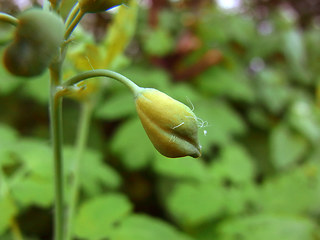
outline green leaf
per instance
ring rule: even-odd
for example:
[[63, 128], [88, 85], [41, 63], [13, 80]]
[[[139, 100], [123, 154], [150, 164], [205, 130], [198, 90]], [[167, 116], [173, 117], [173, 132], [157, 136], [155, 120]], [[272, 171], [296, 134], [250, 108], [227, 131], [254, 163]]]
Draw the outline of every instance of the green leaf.
[[207, 184], [178, 184], [170, 195], [167, 200], [167, 207], [170, 213], [181, 225], [186, 226], [195, 226], [200, 225], [221, 215], [223, 210], [225, 197], [224, 199], [225, 190], [219, 185]]
[[240, 145], [233, 144], [229, 144], [223, 148], [220, 157], [216, 160], [211, 163], [209, 170], [212, 177], [215, 181], [224, 182], [229, 180], [234, 183], [242, 183], [251, 182], [253, 179], [255, 171], [253, 163], [253, 160], [247, 151]]
[[140, 240], [165, 240], [163, 239], [172, 240], [192, 240], [192, 238], [180, 232], [172, 226], [165, 222], [145, 215], [139, 215], [135, 214], [137, 215], [132, 215], [125, 219], [115, 233], [111, 239], [114, 240], [131, 240], [135, 239]]
[[[6, 71], [2, 64], [0, 64], [0, 77], [1, 75], [0, 82], [0, 95], [7, 95], [14, 91], [17, 87], [21, 85], [23, 81], [24, 80], [11, 74]], [[2, 55], [2, 51], [0, 51], [1, 57]]]
[[156, 154], [156, 150], [155, 149], [148, 138], [138, 118], [138, 116], [122, 125], [115, 135], [111, 144], [112, 151], [116, 154], [119, 155], [120, 159], [127, 168], [133, 170], [144, 168]]
[[[109, 166], [103, 162], [103, 157], [101, 153], [95, 150], [91, 149], [86, 149], [79, 164], [80, 172], [80, 183], [86, 193], [92, 196], [97, 194], [102, 191], [102, 186], [114, 189], [119, 187], [121, 183], [121, 178], [117, 172]], [[76, 153], [73, 148], [70, 147], [65, 149], [65, 160], [67, 163], [65, 169], [72, 172], [74, 157]]]
[[210, 146], [214, 144], [223, 145], [227, 144], [231, 141], [234, 136], [244, 134], [246, 130], [246, 126], [238, 114], [227, 104], [223, 102], [214, 101], [210, 100], [205, 101], [195, 102], [194, 101], [195, 113], [199, 119], [200, 128], [199, 133], [200, 144], [202, 145], [202, 151], [205, 152], [210, 150]]
[[303, 157], [307, 150], [307, 143], [305, 139], [300, 135], [293, 133], [286, 125], [280, 125], [272, 130], [270, 138], [270, 143], [271, 159], [274, 165], [278, 169], [282, 169], [286, 168], [300, 160]]
[[161, 155], [158, 155], [154, 163], [154, 168], [155, 172], [161, 175], [180, 179], [192, 179], [197, 181], [201, 181], [205, 180], [207, 176], [206, 167], [204, 163], [201, 160], [192, 158], [191, 157], [181, 158], [170, 159], [165, 157]]
[[0, 166], [3, 164], [9, 164], [13, 162], [10, 156], [10, 152], [12, 152], [16, 147], [16, 142], [18, 138], [18, 134], [14, 129], [7, 125], [1, 124], [0, 125], [0, 137], [1, 135], [0, 142]]
[[265, 212], [272, 213], [291, 214], [295, 214], [299, 215], [311, 212], [319, 212], [320, 208], [319, 204], [320, 198], [320, 179], [316, 176], [320, 170], [319, 164], [306, 164], [305, 166], [296, 169], [284, 175], [280, 175], [275, 178], [268, 179], [260, 188], [256, 204]]
[[236, 70], [231, 71], [225, 68], [215, 66], [209, 69], [201, 74], [197, 77], [197, 82], [199, 83], [199, 87], [201, 91], [212, 94], [215, 96], [226, 96], [232, 99], [237, 100], [241, 100], [251, 102], [254, 100], [254, 93], [252, 88], [250, 84], [247, 80], [247, 76], [243, 72], [239, 71], [234, 71]]
[[257, 75], [257, 93], [259, 97], [263, 103], [271, 112], [275, 113], [279, 113], [288, 103], [290, 99], [290, 95], [292, 91], [290, 87], [287, 83], [285, 73], [279, 70], [270, 69], [266, 69], [262, 71]]
[[36, 176], [28, 176], [22, 180], [15, 183], [12, 187], [12, 194], [15, 200], [20, 204], [25, 207], [32, 206], [32, 205], [42, 207], [48, 207], [52, 204], [53, 200], [53, 195], [54, 191], [53, 187], [53, 183], [51, 180], [40, 178]]
[[17, 212], [16, 208], [15, 208], [14, 204], [8, 195], [0, 196], [0, 207], [1, 211], [0, 224], [0, 236], [5, 233], [10, 224], [10, 220], [14, 217]]
[[309, 220], [305, 218], [292, 217], [288, 216], [268, 215], [254, 215], [252, 216], [240, 217], [228, 220], [224, 222], [218, 226], [218, 239], [225, 240], [232, 240], [236, 239], [249, 240], [268, 240], [272, 239], [291, 240], [312, 240], [315, 238], [313, 236], [315, 232], [316, 228], [314, 223]]
[[75, 235], [80, 238], [93, 239], [102, 239], [107, 238], [111, 234], [114, 229], [116, 225], [120, 221], [130, 213], [132, 208], [131, 204], [125, 196], [118, 194], [110, 194], [106, 195], [103, 195], [89, 200], [82, 204], [77, 215], [75, 225]]
[[31, 79], [33, 80], [26, 80], [23, 86], [23, 93], [27, 96], [35, 100], [39, 103], [43, 104], [47, 104], [48, 103], [49, 95], [49, 80], [50, 76], [49, 75], [49, 71], [46, 71], [45, 73], [38, 77], [34, 78]]
[[95, 114], [98, 118], [109, 120], [122, 118], [130, 115], [134, 113], [135, 113], [135, 111], [134, 100], [131, 92], [127, 91], [126, 92], [117, 94], [112, 96], [113, 97], [109, 98], [98, 107]]
[[143, 39], [144, 40], [144, 44], [142, 45], [147, 53], [151, 55], [160, 56], [164, 56], [172, 51], [174, 46], [174, 42], [172, 37], [171, 37], [169, 32], [164, 29], [158, 28], [158, 29], [147, 32]]
[[43, 178], [52, 179], [53, 177], [53, 162], [52, 151], [47, 141], [42, 140], [38, 139], [31, 139], [24, 138], [26, 139], [20, 139], [16, 147], [15, 152], [26, 169], [36, 175]]
[[[153, 66], [147, 66], [136, 64], [120, 72], [125, 76], [130, 76], [130, 79], [138, 85], [142, 87], [148, 87], [155, 88], [159, 90], [164, 91], [171, 88], [169, 75], [166, 71], [152, 67]], [[123, 88], [123, 86], [120, 87]]]
[[313, 143], [317, 145], [320, 139], [320, 120], [319, 116], [317, 116], [316, 110], [317, 109], [313, 108], [313, 103], [304, 99], [297, 99], [292, 105], [290, 109], [289, 116], [289, 120], [291, 125], [298, 131], [306, 137]]

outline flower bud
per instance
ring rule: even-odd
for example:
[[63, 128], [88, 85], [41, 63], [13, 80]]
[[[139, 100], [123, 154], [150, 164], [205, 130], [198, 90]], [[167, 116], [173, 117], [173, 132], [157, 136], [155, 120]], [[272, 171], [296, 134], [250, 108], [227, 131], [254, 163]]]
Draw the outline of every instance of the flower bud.
[[90, 13], [102, 12], [112, 8], [120, 5], [127, 2], [127, 0], [79, 0], [79, 4], [81, 12]]
[[17, 76], [31, 77], [39, 75], [47, 69], [55, 56], [59, 53], [60, 46], [63, 41], [64, 29], [64, 24], [61, 18], [57, 14], [39, 9], [31, 9], [20, 14], [18, 18], [18, 25], [15, 32], [14, 40], [6, 49], [3, 56], [4, 60], [4, 64], [8, 71]]
[[201, 148], [198, 139], [198, 131], [197, 118], [190, 108], [180, 102], [157, 90], [150, 88], [141, 88], [141, 90], [137, 95], [135, 100], [136, 102], [136, 108], [143, 126], [148, 136], [156, 149], [164, 156], [174, 158], [176, 157], [191, 156], [196, 158], [201, 156], [200, 149]]

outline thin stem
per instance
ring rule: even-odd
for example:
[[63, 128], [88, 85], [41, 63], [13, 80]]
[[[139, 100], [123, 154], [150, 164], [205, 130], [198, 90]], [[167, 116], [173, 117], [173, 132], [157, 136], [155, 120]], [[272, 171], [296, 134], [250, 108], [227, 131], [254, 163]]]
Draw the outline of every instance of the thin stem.
[[80, 9], [78, 13], [72, 21], [68, 27], [67, 25], [67, 29], [64, 36], [64, 39], [67, 40], [70, 36], [75, 28], [81, 20], [84, 15], [85, 15], [85, 12], [81, 11]]
[[74, 19], [77, 14], [78, 14], [80, 9], [79, 7], [79, 3], [77, 2], [72, 9], [69, 14], [65, 22], [65, 26], [68, 27]]
[[80, 82], [87, 79], [97, 77], [106, 77], [114, 79], [122, 83], [129, 88], [132, 93], [136, 96], [141, 88], [131, 81], [131, 80], [120, 74], [109, 70], [102, 69], [98, 69], [98, 70], [87, 71], [77, 75], [64, 82], [61, 87], [65, 87], [72, 86]]
[[75, 157], [71, 171], [72, 177], [73, 182], [71, 184], [69, 204], [67, 223], [66, 234], [66, 240], [71, 240], [73, 232], [74, 227], [74, 223], [75, 211], [77, 204], [78, 200], [79, 188], [79, 180], [81, 161], [82, 161], [87, 142], [88, 133], [89, 133], [90, 122], [92, 114], [93, 106], [92, 102], [90, 100], [83, 103], [81, 111], [80, 120], [78, 127], [76, 146], [76, 153]]
[[50, 106], [49, 110], [50, 112], [50, 116], [51, 132], [53, 152], [54, 162], [54, 170], [55, 192], [55, 211], [54, 240], [63, 240], [64, 224], [64, 214], [63, 201], [64, 197], [63, 184], [63, 170], [62, 147], [62, 99], [56, 96], [56, 91], [57, 85], [59, 85], [61, 81], [60, 73], [59, 69], [50, 68], [51, 77], [50, 96], [50, 100], [49, 102]]
[[20, 21], [16, 18], [8, 14], [0, 12], [0, 21], [2, 21], [10, 24], [14, 26], [17, 26], [19, 22]]
[[44, 0], [43, 3], [43, 7], [42, 5], [43, 10], [48, 11], [50, 10], [50, 4], [49, 0]]
[[54, 10], [58, 12], [59, 9], [61, 4], [61, 0], [56, 0], [52, 2], [52, 6]]

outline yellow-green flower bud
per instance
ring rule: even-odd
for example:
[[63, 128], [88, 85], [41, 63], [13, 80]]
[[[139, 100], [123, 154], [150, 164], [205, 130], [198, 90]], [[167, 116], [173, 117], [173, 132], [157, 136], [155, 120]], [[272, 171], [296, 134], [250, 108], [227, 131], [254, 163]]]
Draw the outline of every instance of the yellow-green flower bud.
[[117, 6], [127, 2], [127, 0], [79, 0], [79, 4], [81, 12], [90, 13], [102, 12]]
[[189, 107], [161, 92], [155, 89], [149, 88], [142, 88], [136, 96], [136, 108], [143, 126], [148, 136], [156, 149], [164, 156], [173, 158], [178, 157], [191, 156], [196, 158], [201, 156], [198, 138], [198, 130], [197, 119], [195, 115]]

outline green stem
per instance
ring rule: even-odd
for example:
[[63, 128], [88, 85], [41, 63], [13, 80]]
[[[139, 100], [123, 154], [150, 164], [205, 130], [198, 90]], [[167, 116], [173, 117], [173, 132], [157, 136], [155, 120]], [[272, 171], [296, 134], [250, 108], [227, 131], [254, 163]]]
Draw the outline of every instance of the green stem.
[[139, 92], [141, 88], [131, 81], [131, 80], [120, 74], [109, 70], [101, 69], [97, 69], [99, 70], [95, 70], [84, 72], [73, 77], [66, 81], [62, 84], [62, 87], [67, 87], [72, 86], [82, 81], [90, 78], [99, 77], [106, 77], [114, 79], [122, 83], [129, 88], [130, 91], [136, 96]]
[[81, 113], [78, 128], [76, 146], [76, 153], [71, 172], [73, 178], [71, 179], [73, 180], [71, 184], [69, 204], [67, 223], [66, 234], [66, 240], [71, 240], [73, 232], [74, 227], [74, 223], [75, 211], [77, 204], [78, 200], [79, 188], [79, 181], [81, 161], [82, 161], [87, 142], [88, 133], [89, 133], [90, 122], [92, 114], [93, 106], [92, 102], [90, 100], [82, 104]]
[[61, 4], [61, 0], [55, 0], [55, 1], [52, 5], [53, 9], [57, 12], [58, 12]]
[[64, 214], [63, 201], [64, 197], [63, 184], [63, 170], [62, 147], [62, 99], [56, 95], [57, 87], [61, 81], [61, 77], [60, 70], [52, 67], [50, 70], [51, 75], [50, 98], [49, 104], [51, 131], [52, 145], [53, 149], [54, 167], [55, 196], [55, 204], [54, 239], [57, 240], [63, 240], [64, 224]]
[[44, 0], [43, 3], [43, 7], [42, 5], [43, 10], [48, 11], [50, 10], [50, 4], [49, 0]]
[[79, 7], [79, 3], [77, 2], [72, 9], [69, 14], [66, 20], [65, 25], [66, 27], [70, 27], [69, 26], [79, 12], [80, 8]]
[[0, 12], [0, 21], [2, 21], [10, 24], [14, 26], [17, 26], [19, 22], [18, 19], [8, 14]]
[[70, 36], [75, 28], [81, 20], [82, 18], [85, 14], [85, 12], [82, 12], [80, 9], [78, 13], [67, 27], [66, 33], [65, 31], [64, 39], [67, 40]]

